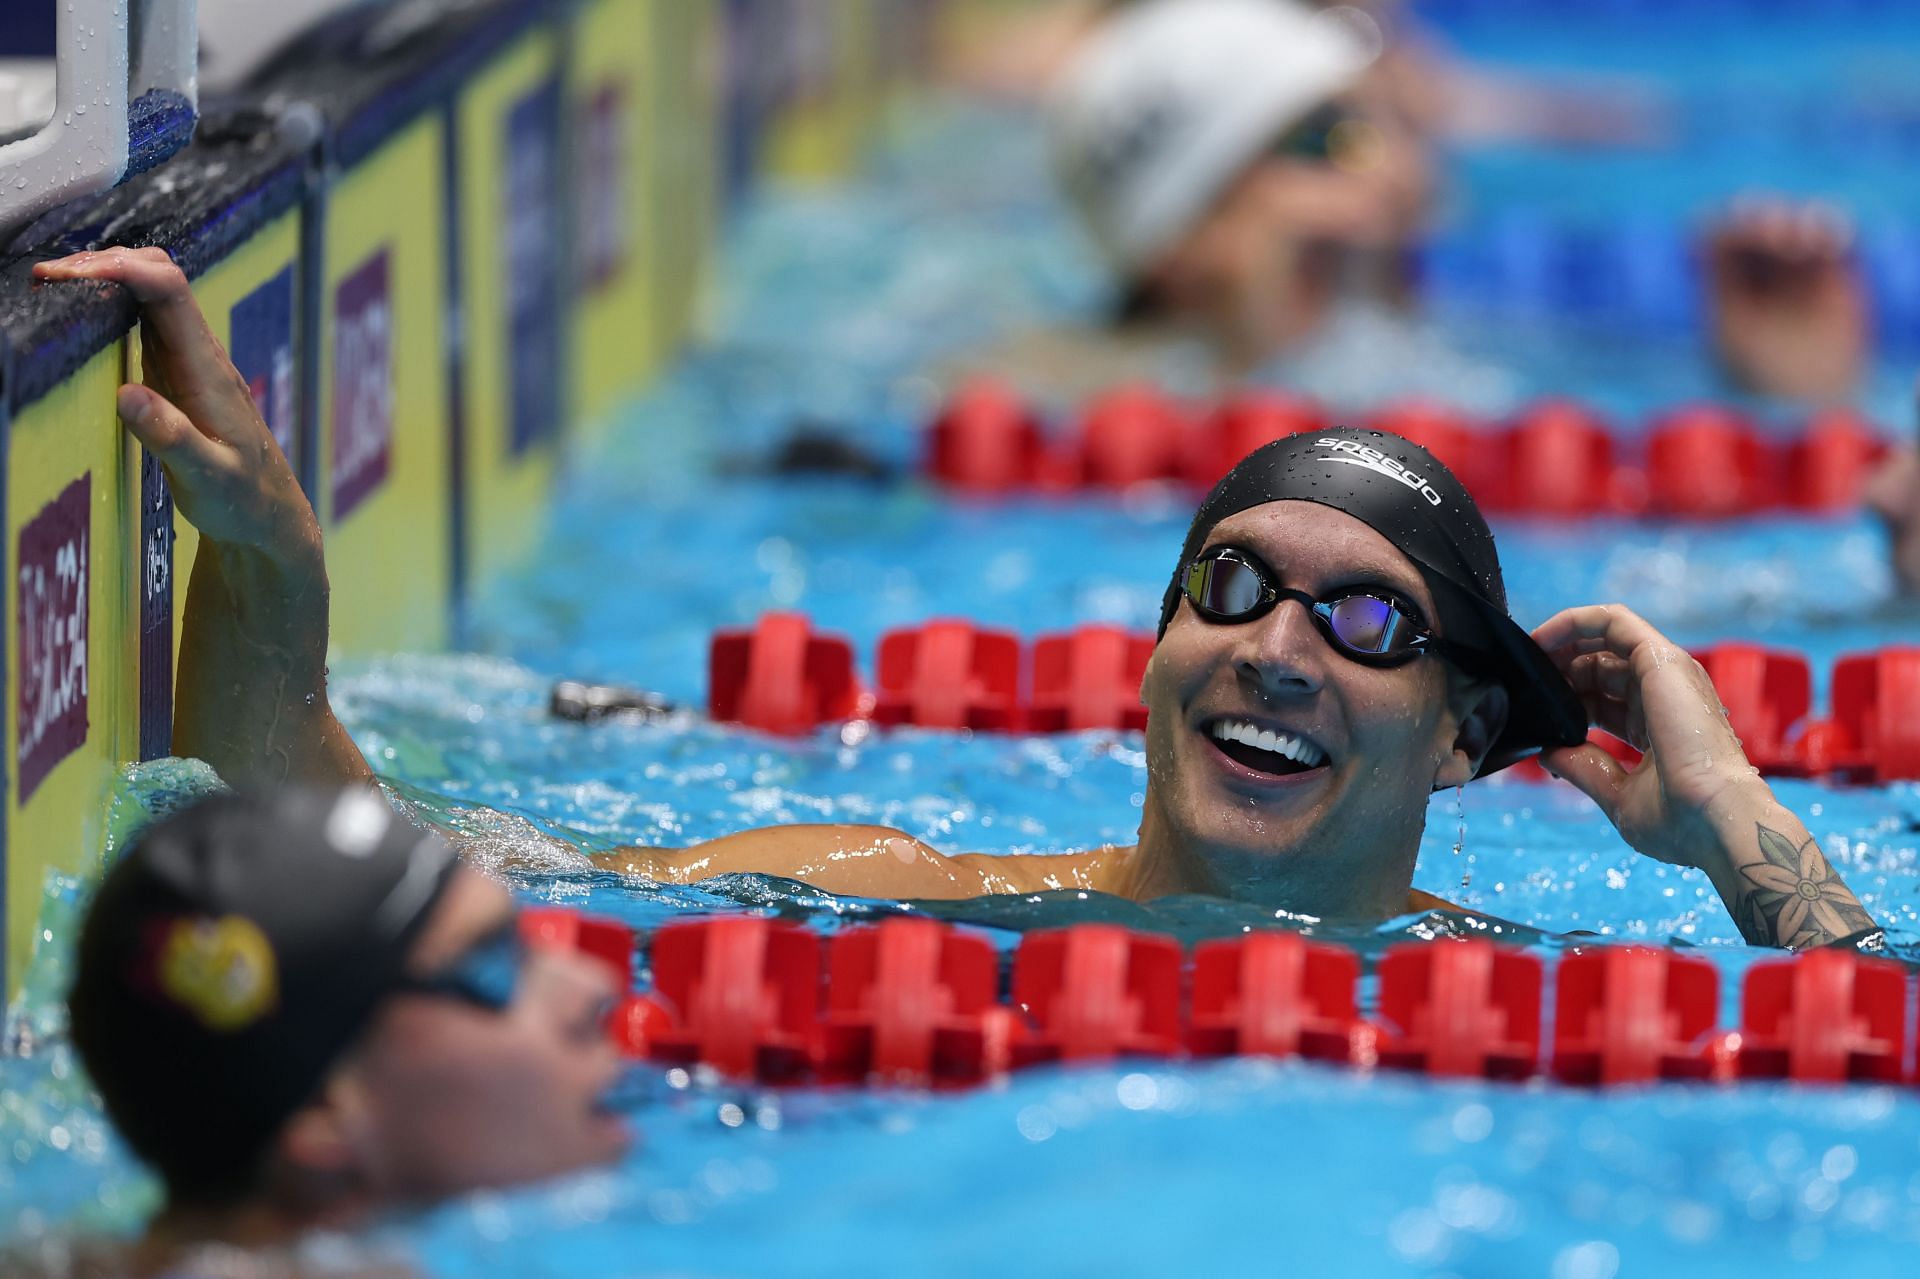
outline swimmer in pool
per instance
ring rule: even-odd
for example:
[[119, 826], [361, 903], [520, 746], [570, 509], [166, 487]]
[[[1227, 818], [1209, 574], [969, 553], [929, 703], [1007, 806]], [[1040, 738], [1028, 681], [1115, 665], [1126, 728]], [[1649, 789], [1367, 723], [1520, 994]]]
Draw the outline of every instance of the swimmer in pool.
[[[1814, 946], [1869, 933], [1875, 925], [1798, 817], [1781, 805], [1745, 756], [1703, 668], [1641, 618], [1617, 604], [1566, 609], [1529, 635], [1509, 618], [1493, 538], [1464, 488], [1437, 460], [1394, 436], [1340, 429], [1269, 444], [1240, 463], [1199, 507], [1164, 598], [1160, 636], [1139, 691], [1149, 711], [1145, 808], [1137, 844], [1046, 856], [943, 855], [896, 829], [804, 824], [747, 831], [682, 850], [626, 849], [608, 856], [633, 873], [683, 883], [736, 871], [788, 876], [836, 893], [927, 899], [1077, 887], [1139, 900], [1180, 893], [1215, 894], [1327, 919], [1378, 920], [1443, 904], [1410, 888], [1431, 792], [1463, 784], [1530, 753], [1592, 798], [1639, 853], [1706, 873], [1747, 941], [1764, 946]], [[150, 384], [120, 390], [121, 420], [166, 466], [180, 509], [204, 535], [191, 582], [176, 696], [175, 752], [203, 758], [235, 786], [296, 781], [372, 784], [374, 774], [330, 709], [325, 680], [329, 587], [318, 525], [310, 506], [176, 268], [159, 250], [109, 250], [37, 266], [40, 279], [118, 281], [140, 302]], [[1591, 723], [1646, 749], [1631, 769], [1583, 738]]]
[[625, 1126], [601, 1106], [620, 1065], [603, 1031], [615, 984], [600, 967], [572, 953], [522, 949], [508, 892], [462, 862], [441, 839], [402, 820], [377, 793], [353, 787], [214, 796], [149, 828], [108, 872], [82, 925], [69, 1007], [73, 1041], [119, 1132], [165, 1183], [166, 1205], [132, 1251], [101, 1262], [98, 1274], [235, 1274], [233, 1253], [273, 1254], [312, 1230], [348, 1230], [382, 1212], [477, 1189], [545, 1177], [613, 1159], [629, 1144]]
[[[1293, 0], [1142, 0], [1089, 14], [1045, 101], [1044, 117], [1058, 185], [1110, 271], [1118, 300], [1109, 324], [1028, 334], [961, 363], [954, 373], [994, 373], [1045, 404], [1075, 403], [1149, 366], [1184, 393], [1211, 394], [1241, 379], [1273, 380], [1352, 408], [1417, 394], [1492, 413], [1511, 410], [1508, 370], [1484, 364], [1400, 314], [1408, 297], [1404, 267], [1429, 218], [1438, 181], [1429, 133], [1460, 111], [1511, 128], [1559, 120], [1612, 121], [1629, 141], [1648, 132], [1622, 100], [1558, 101], [1550, 88], [1432, 92], [1434, 76], [1410, 66], [1405, 44], [1380, 45], [1379, 33], [1343, 5], [1345, 21]], [[1822, 204], [1757, 195], [1738, 201], [1709, 228], [1700, 252], [1714, 358], [1733, 388], [1816, 405], [1844, 401], [1857, 391], [1872, 349], [1866, 294], [1844, 218]]]

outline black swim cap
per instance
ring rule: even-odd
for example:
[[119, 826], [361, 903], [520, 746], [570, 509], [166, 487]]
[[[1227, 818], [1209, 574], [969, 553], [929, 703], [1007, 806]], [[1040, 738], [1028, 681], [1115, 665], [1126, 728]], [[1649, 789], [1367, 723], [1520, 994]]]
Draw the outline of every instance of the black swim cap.
[[1182, 575], [1216, 525], [1238, 512], [1273, 501], [1296, 500], [1317, 503], [1352, 515], [1382, 535], [1413, 562], [1435, 597], [1442, 636], [1480, 657], [1472, 672], [1496, 680], [1510, 693], [1508, 724], [1478, 772], [1481, 777], [1540, 750], [1584, 742], [1588, 717], [1576, 694], [1545, 653], [1510, 617], [1493, 535], [1461, 481], [1427, 450], [1398, 436], [1374, 430], [1335, 428], [1283, 437], [1250, 453], [1216, 485], [1197, 510], [1162, 606], [1158, 634], [1163, 636], [1180, 602]]
[[403, 821], [374, 790], [288, 790], [253, 795], [217, 795], [148, 829], [104, 877], [83, 924], [69, 1006], [73, 1040], [119, 1131], [180, 1198], [214, 1202], [246, 1192], [281, 1126], [309, 1099], [403, 973], [409, 948], [458, 864], [444, 841]]

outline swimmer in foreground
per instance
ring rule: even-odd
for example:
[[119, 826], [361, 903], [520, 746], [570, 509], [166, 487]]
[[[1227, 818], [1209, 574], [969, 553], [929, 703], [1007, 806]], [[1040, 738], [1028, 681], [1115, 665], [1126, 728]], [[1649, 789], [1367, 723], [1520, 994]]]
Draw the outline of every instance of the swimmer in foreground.
[[[1078, 887], [1140, 900], [1181, 893], [1221, 895], [1325, 919], [1374, 921], [1446, 904], [1410, 888], [1430, 793], [1481, 777], [1530, 753], [1592, 798], [1639, 853], [1706, 873], [1750, 944], [1803, 947], [1858, 937], [1875, 927], [1798, 817], [1781, 805], [1743, 753], [1705, 671], [1681, 649], [1623, 606], [1569, 608], [1529, 635], [1510, 619], [1492, 535], [1459, 481], [1424, 450], [1380, 433], [1337, 430], [1274, 442], [1241, 461], [1199, 507], [1164, 597], [1158, 642], [1143, 678], [1148, 779], [1138, 844], [1047, 856], [943, 855], [896, 829], [804, 824], [752, 830], [681, 850], [627, 848], [607, 856], [636, 874], [682, 884], [733, 871], [785, 875], [836, 893], [928, 899]], [[318, 526], [310, 506], [176, 268], [159, 250], [111, 250], [39, 265], [40, 279], [118, 281], [141, 303], [148, 384], [120, 390], [121, 420], [165, 465], [181, 511], [203, 532], [190, 590], [176, 697], [175, 752], [204, 759], [234, 786], [298, 780], [371, 784], [374, 775], [329, 707], [325, 674], [329, 591]], [[1647, 751], [1631, 769], [1583, 738], [1592, 723]]]
[[317, 1230], [349, 1230], [378, 1214], [467, 1191], [545, 1177], [613, 1159], [629, 1144], [624, 1125], [600, 1104], [619, 1067], [603, 1028], [616, 991], [601, 968], [573, 954], [522, 949], [507, 891], [462, 863], [439, 837], [406, 823], [376, 791], [355, 787], [218, 795], [149, 828], [105, 876], [83, 922], [70, 1005], [72, 1039], [118, 1130], [164, 1182], [167, 1201], [143, 1240], [98, 1273], [233, 1274]]

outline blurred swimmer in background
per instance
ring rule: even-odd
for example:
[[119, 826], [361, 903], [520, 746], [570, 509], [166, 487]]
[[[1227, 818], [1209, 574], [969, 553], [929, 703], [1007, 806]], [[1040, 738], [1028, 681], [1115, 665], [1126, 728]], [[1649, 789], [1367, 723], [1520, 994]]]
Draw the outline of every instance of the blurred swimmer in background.
[[[1279, 439], [1244, 458], [1198, 508], [1164, 594], [1158, 639], [1139, 692], [1148, 716], [1146, 790], [1138, 844], [1050, 855], [942, 854], [897, 829], [839, 824], [796, 824], [750, 830], [685, 849], [626, 848], [606, 854], [613, 865], [657, 881], [686, 883], [736, 871], [787, 876], [836, 893], [925, 899], [1082, 888], [1140, 901], [1182, 893], [1221, 896], [1320, 918], [1375, 921], [1447, 905], [1410, 887], [1431, 796], [1533, 754], [1596, 801], [1629, 844], [1648, 857], [1704, 871], [1744, 936], [1755, 945], [1804, 947], [1871, 936], [1875, 926], [1798, 817], [1782, 806], [1744, 754], [1701, 665], [1628, 609], [1600, 605], [1564, 610], [1530, 635], [1511, 619], [1493, 535], [1458, 479], [1422, 448], [1377, 432], [1343, 428]], [[326, 676], [330, 587], [317, 520], [246, 389], [208, 329], [184, 276], [159, 250], [107, 250], [36, 266], [38, 278], [122, 283], [140, 303], [150, 384], [120, 390], [122, 422], [164, 464], [181, 512], [201, 531], [179, 661], [174, 749], [207, 761], [230, 783], [372, 784], [373, 772], [330, 708]], [[1584, 738], [1593, 723], [1646, 752], [1630, 769]]]
[[[1042, 108], [1059, 185], [1113, 275], [1115, 306], [1104, 330], [1025, 335], [971, 364], [1006, 376], [1043, 401], [1076, 400], [1125, 378], [1155, 377], [1198, 395], [1247, 377], [1275, 381], [1356, 409], [1412, 393], [1458, 399], [1475, 380], [1472, 360], [1401, 314], [1411, 297], [1405, 265], [1433, 210], [1438, 179], [1434, 140], [1502, 136], [1618, 144], [1657, 140], [1660, 113], [1625, 90], [1575, 93], [1460, 72], [1407, 38], [1397, 6], [1313, 8], [1292, 0], [1142, 0], [1087, 9], [1063, 51]], [[1715, 353], [1731, 384], [1741, 390], [1815, 403], [1847, 399], [1859, 382], [1870, 348], [1864, 295], [1845, 222], [1835, 209], [1761, 197], [1736, 203], [1701, 248]]]

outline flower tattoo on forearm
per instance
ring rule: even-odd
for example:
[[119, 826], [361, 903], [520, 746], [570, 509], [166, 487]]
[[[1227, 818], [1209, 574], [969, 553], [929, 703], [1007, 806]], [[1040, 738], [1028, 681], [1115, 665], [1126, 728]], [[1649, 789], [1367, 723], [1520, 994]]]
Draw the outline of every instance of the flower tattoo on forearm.
[[1761, 824], [1756, 827], [1762, 860], [1742, 866], [1739, 872], [1747, 899], [1738, 921], [1745, 939], [1752, 944], [1798, 948], [1824, 944], [1874, 929], [1872, 917], [1835, 874], [1811, 835], [1797, 847], [1788, 836]]

